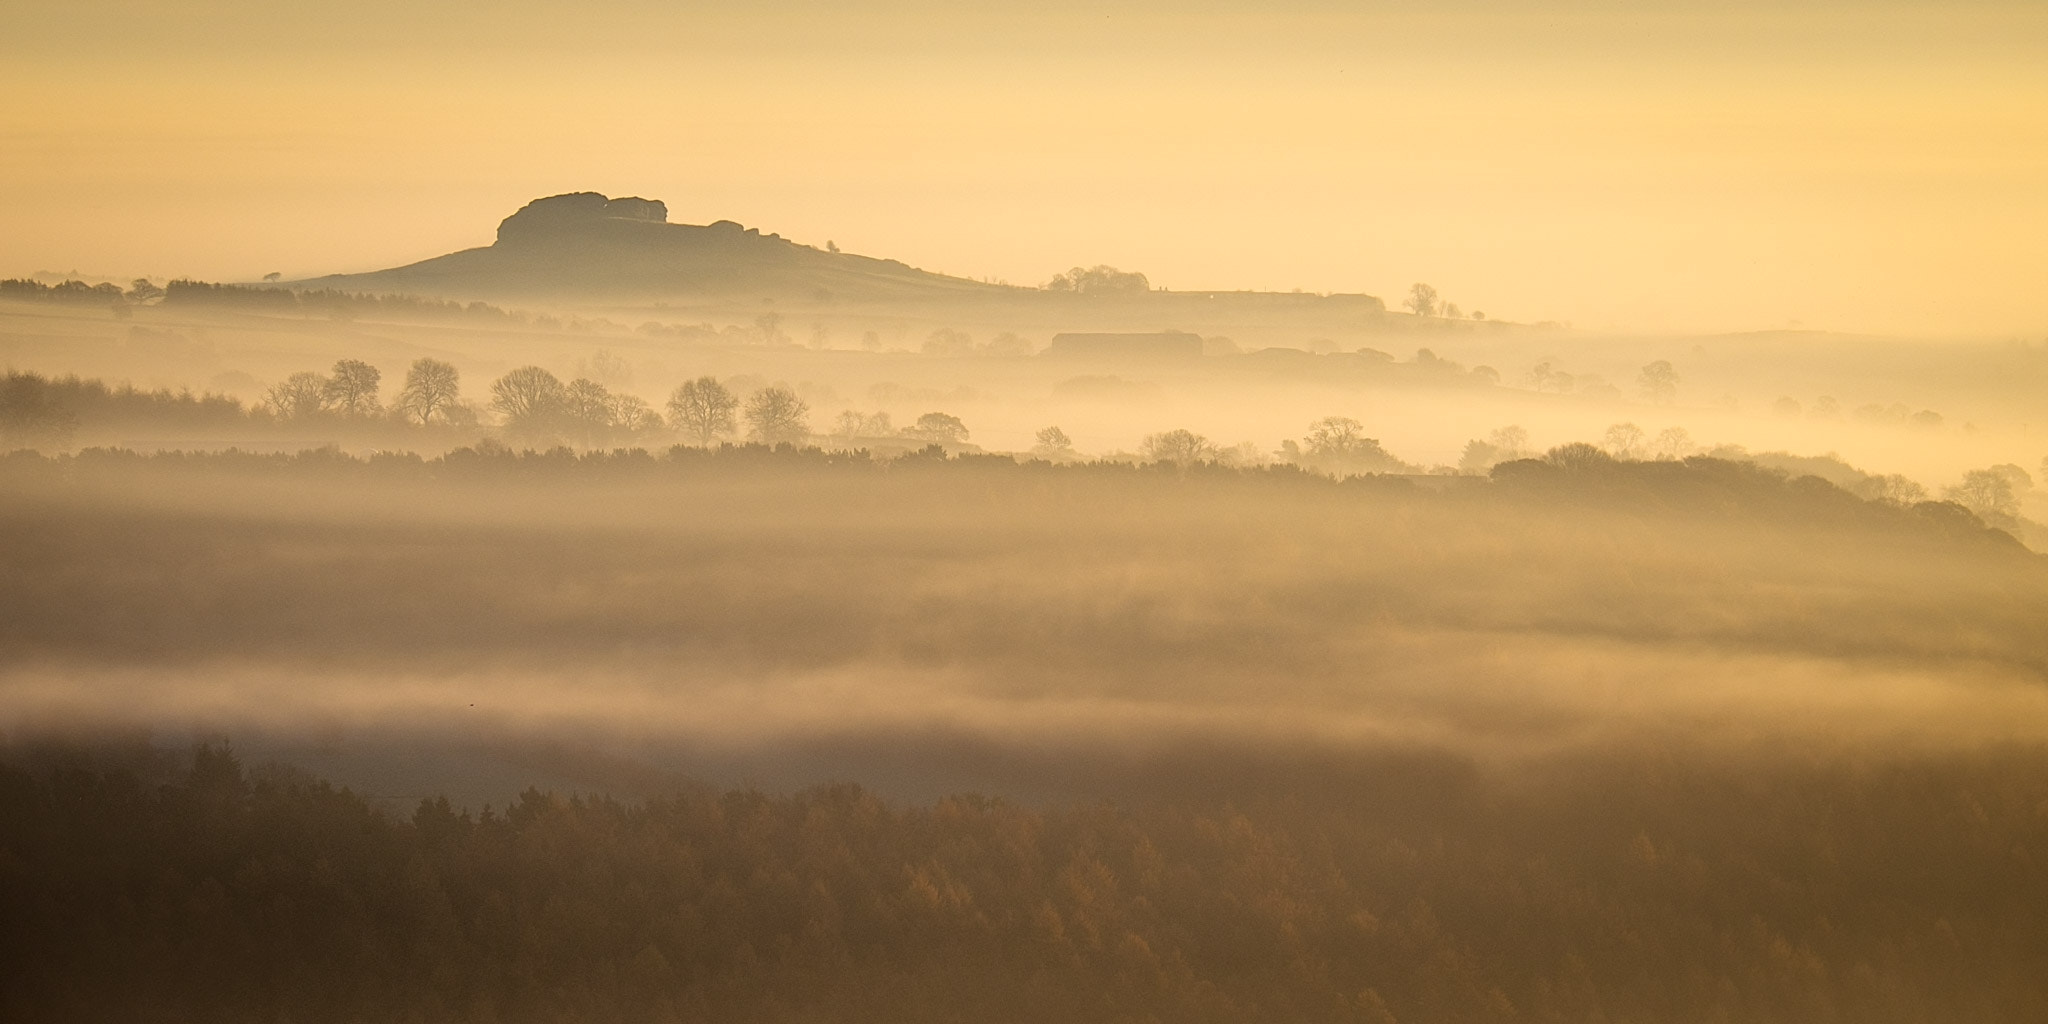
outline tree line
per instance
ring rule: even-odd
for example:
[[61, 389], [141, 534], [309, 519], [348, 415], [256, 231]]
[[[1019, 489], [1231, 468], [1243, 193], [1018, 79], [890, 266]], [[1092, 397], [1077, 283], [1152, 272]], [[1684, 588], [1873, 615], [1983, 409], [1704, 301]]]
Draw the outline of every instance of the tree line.
[[[680, 474], [779, 472], [886, 473], [926, 467], [961, 473], [1057, 473], [1145, 480], [1217, 481], [1405, 493], [1424, 500], [1634, 506], [1662, 514], [1759, 516], [1798, 522], [1838, 522], [2025, 550], [2006, 524], [1971, 508], [1969, 494], [1953, 488], [1942, 498], [1879, 486], [1842, 485], [1820, 476], [1752, 461], [1703, 455], [1649, 462], [1618, 458], [1594, 444], [1576, 442], [1496, 464], [1483, 476], [1440, 478], [1444, 486], [1423, 488], [1416, 476], [1403, 474], [1331, 474], [1311, 465], [1285, 462], [1236, 465], [1227, 460], [1050, 459], [1006, 454], [952, 453], [936, 442], [902, 455], [881, 455], [864, 448], [828, 448], [785, 441], [577, 450], [567, 446], [521, 449], [489, 436], [431, 458], [408, 452], [378, 452], [358, 458], [328, 447], [290, 454], [231, 451], [142, 453], [116, 448], [89, 448], [73, 454], [44, 456], [28, 449], [0, 456], [0, 472], [31, 474], [113, 471], [149, 467], [325, 474], [348, 473], [469, 480], [499, 476], [523, 478], [599, 477], [613, 479]], [[1865, 476], [1838, 462], [1832, 465], [1881, 486], [1887, 478]], [[1789, 466], [1827, 461], [1783, 458]]]
[[1885, 762], [1852, 768], [1799, 762], [1738, 767], [1627, 754], [1567, 767], [1511, 796], [1455, 765], [1368, 772], [1357, 788], [1320, 799], [1032, 807], [971, 795], [900, 807], [849, 784], [784, 795], [694, 788], [634, 802], [529, 791], [505, 808], [464, 809], [430, 798], [397, 815], [281, 765], [247, 771], [228, 747], [200, 746], [181, 765], [154, 751], [13, 746], [0, 759], [0, 1013], [18, 1021], [522, 1021], [1079, 1020], [1470, 1022], [1617, 1020], [1795, 1022], [2040, 1021], [2048, 1011], [2048, 879], [2035, 862], [2048, 847], [2048, 769], [2037, 751]]
[[[254, 409], [226, 396], [154, 391], [10, 370], [0, 380], [0, 446], [67, 450], [82, 426], [129, 431], [237, 431], [246, 427], [287, 426], [300, 436], [309, 430], [358, 429], [375, 423], [405, 431], [431, 430], [472, 443], [486, 430], [481, 412], [495, 413], [508, 443], [530, 447], [569, 446], [583, 450], [645, 445], [666, 435], [702, 447], [733, 441], [770, 445], [839, 444], [851, 448], [897, 441], [959, 449], [972, 434], [961, 417], [934, 410], [899, 429], [886, 412], [842, 411], [828, 434], [814, 433], [810, 404], [786, 384], [768, 384], [742, 395], [712, 376], [685, 381], [671, 392], [663, 415], [643, 400], [582, 375], [567, 382], [540, 366], [518, 367], [493, 380], [483, 409], [464, 399], [457, 367], [432, 357], [414, 360], [390, 402], [384, 402], [382, 370], [361, 360], [344, 358], [326, 372], [298, 371], [271, 386]], [[1250, 442], [1226, 446], [1185, 427], [1147, 434], [1135, 453], [1112, 453], [1106, 458], [1183, 467], [1208, 464], [1240, 469], [1283, 463], [1334, 477], [1376, 474], [1487, 474], [1501, 464], [1538, 457], [1524, 428], [1512, 424], [1467, 443], [1456, 466], [1427, 467], [1398, 458], [1351, 417], [1329, 416], [1311, 421], [1306, 433], [1269, 452]], [[1970, 471], [1940, 494], [1943, 501], [1958, 504], [2000, 530], [2022, 530], [2021, 507], [2034, 486], [2034, 475], [2018, 465], [2003, 464]], [[1618, 462], [1675, 461], [1697, 456], [1737, 461], [1758, 460], [1741, 446], [1699, 446], [1682, 426], [1667, 428], [1652, 437], [1631, 421], [1610, 425], [1596, 448]], [[1927, 488], [1903, 476], [1868, 474], [1829, 460], [1807, 460], [1800, 472], [1819, 470], [1830, 482], [1868, 500], [1909, 506], [1929, 499]], [[1065, 431], [1055, 425], [1040, 429], [1026, 455], [1058, 463], [1084, 460]]]

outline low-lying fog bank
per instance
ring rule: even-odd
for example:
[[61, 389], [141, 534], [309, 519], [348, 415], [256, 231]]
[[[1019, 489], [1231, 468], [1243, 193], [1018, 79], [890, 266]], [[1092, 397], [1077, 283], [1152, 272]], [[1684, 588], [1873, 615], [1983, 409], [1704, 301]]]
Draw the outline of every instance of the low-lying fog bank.
[[[501, 802], [525, 782], [475, 750], [543, 745], [624, 756], [656, 775], [793, 786], [846, 777], [919, 799], [965, 787], [1021, 794], [1114, 794], [1065, 766], [1215, 747], [1264, 758], [1416, 746], [1506, 767], [1583, 750], [1669, 742], [1732, 751], [1775, 746], [1921, 753], [2048, 736], [2048, 570], [2040, 558], [1951, 505], [1891, 506], [1733, 463], [1530, 462], [1440, 489], [1390, 477], [1336, 481], [1290, 472], [916, 460], [883, 466], [817, 453], [732, 450], [661, 459], [486, 456], [440, 462], [165, 457], [8, 460], [0, 712], [14, 726], [95, 723], [231, 736], [399, 799], [447, 790]], [[389, 742], [422, 752], [386, 761], [460, 764], [399, 783], [366, 752]]]

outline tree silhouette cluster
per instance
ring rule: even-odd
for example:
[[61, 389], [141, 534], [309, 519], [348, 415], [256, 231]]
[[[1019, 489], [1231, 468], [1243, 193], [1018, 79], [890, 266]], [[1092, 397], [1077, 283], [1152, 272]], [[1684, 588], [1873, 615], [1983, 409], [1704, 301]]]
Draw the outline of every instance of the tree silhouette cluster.
[[180, 279], [167, 282], [161, 295], [165, 306], [222, 307], [282, 315], [323, 316], [336, 319], [465, 320], [501, 325], [553, 323], [552, 318], [538, 317], [477, 301], [466, 303], [407, 295], [354, 293], [330, 289], [302, 289], [244, 286]]
[[2040, 1021], [2048, 1009], [2048, 880], [2034, 860], [2048, 845], [2048, 768], [2037, 754], [1843, 768], [1767, 765], [1735, 770], [1645, 758], [1565, 768], [1549, 785], [1506, 796], [1457, 772], [1384, 779], [1330, 801], [1031, 808], [968, 795], [902, 808], [847, 784], [787, 796], [695, 790], [635, 803], [528, 791], [508, 807], [468, 814], [434, 798], [401, 817], [289, 770], [246, 771], [225, 748], [201, 747], [182, 771], [135, 755], [124, 764], [61, 751], [14, 751], [0, 771], [0, 1013], [20, 1021], [499, 1021], [1083, 1020], [1465, 1022], [1624, 1020], [1801, 1022]]
[[1090, 268], [1076, 267], [1065, 273], [1056, 275], [1043, 287], [1045, 291], [1081, 294], [1134, 294], [1149, 291], [1151, 286], [1145, 274], [1134, 272], [1124, 272], [1108, 265], [1100, 265]]

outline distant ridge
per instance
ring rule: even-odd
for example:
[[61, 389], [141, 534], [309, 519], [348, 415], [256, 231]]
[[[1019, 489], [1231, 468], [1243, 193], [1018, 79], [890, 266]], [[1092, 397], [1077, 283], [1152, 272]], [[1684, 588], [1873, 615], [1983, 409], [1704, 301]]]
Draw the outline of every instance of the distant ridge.
[[735, 300], [784, 299], [815, 303], [890, 301], [989, 296], [1021, 290], [927, 272], [895, 261], [821, 250], [724, 220], [707, 225], [670, 224], [663, 201], [582, 192], [535, 199], [500, 223], [494, 245], [464, 250], [391, 269], [294, 281], [293, 286], [405, 293], [455, 299], [546, 298], [591, 301]]

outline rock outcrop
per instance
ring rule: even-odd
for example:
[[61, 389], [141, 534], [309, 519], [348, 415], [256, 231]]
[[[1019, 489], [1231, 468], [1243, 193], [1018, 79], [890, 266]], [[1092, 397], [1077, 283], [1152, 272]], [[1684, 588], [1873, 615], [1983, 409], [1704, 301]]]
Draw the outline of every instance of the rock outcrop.
[[579, 192], [547, 197], [530, 202], [502, 222], [498, 227], [497, 240], [500, 245], [541, 244], [565, 235], [585, 235], [604, 231], [616, 224], [667, 224], [667, 209], [664, 202], [636, 197], [609, 198], [596, 192]]

